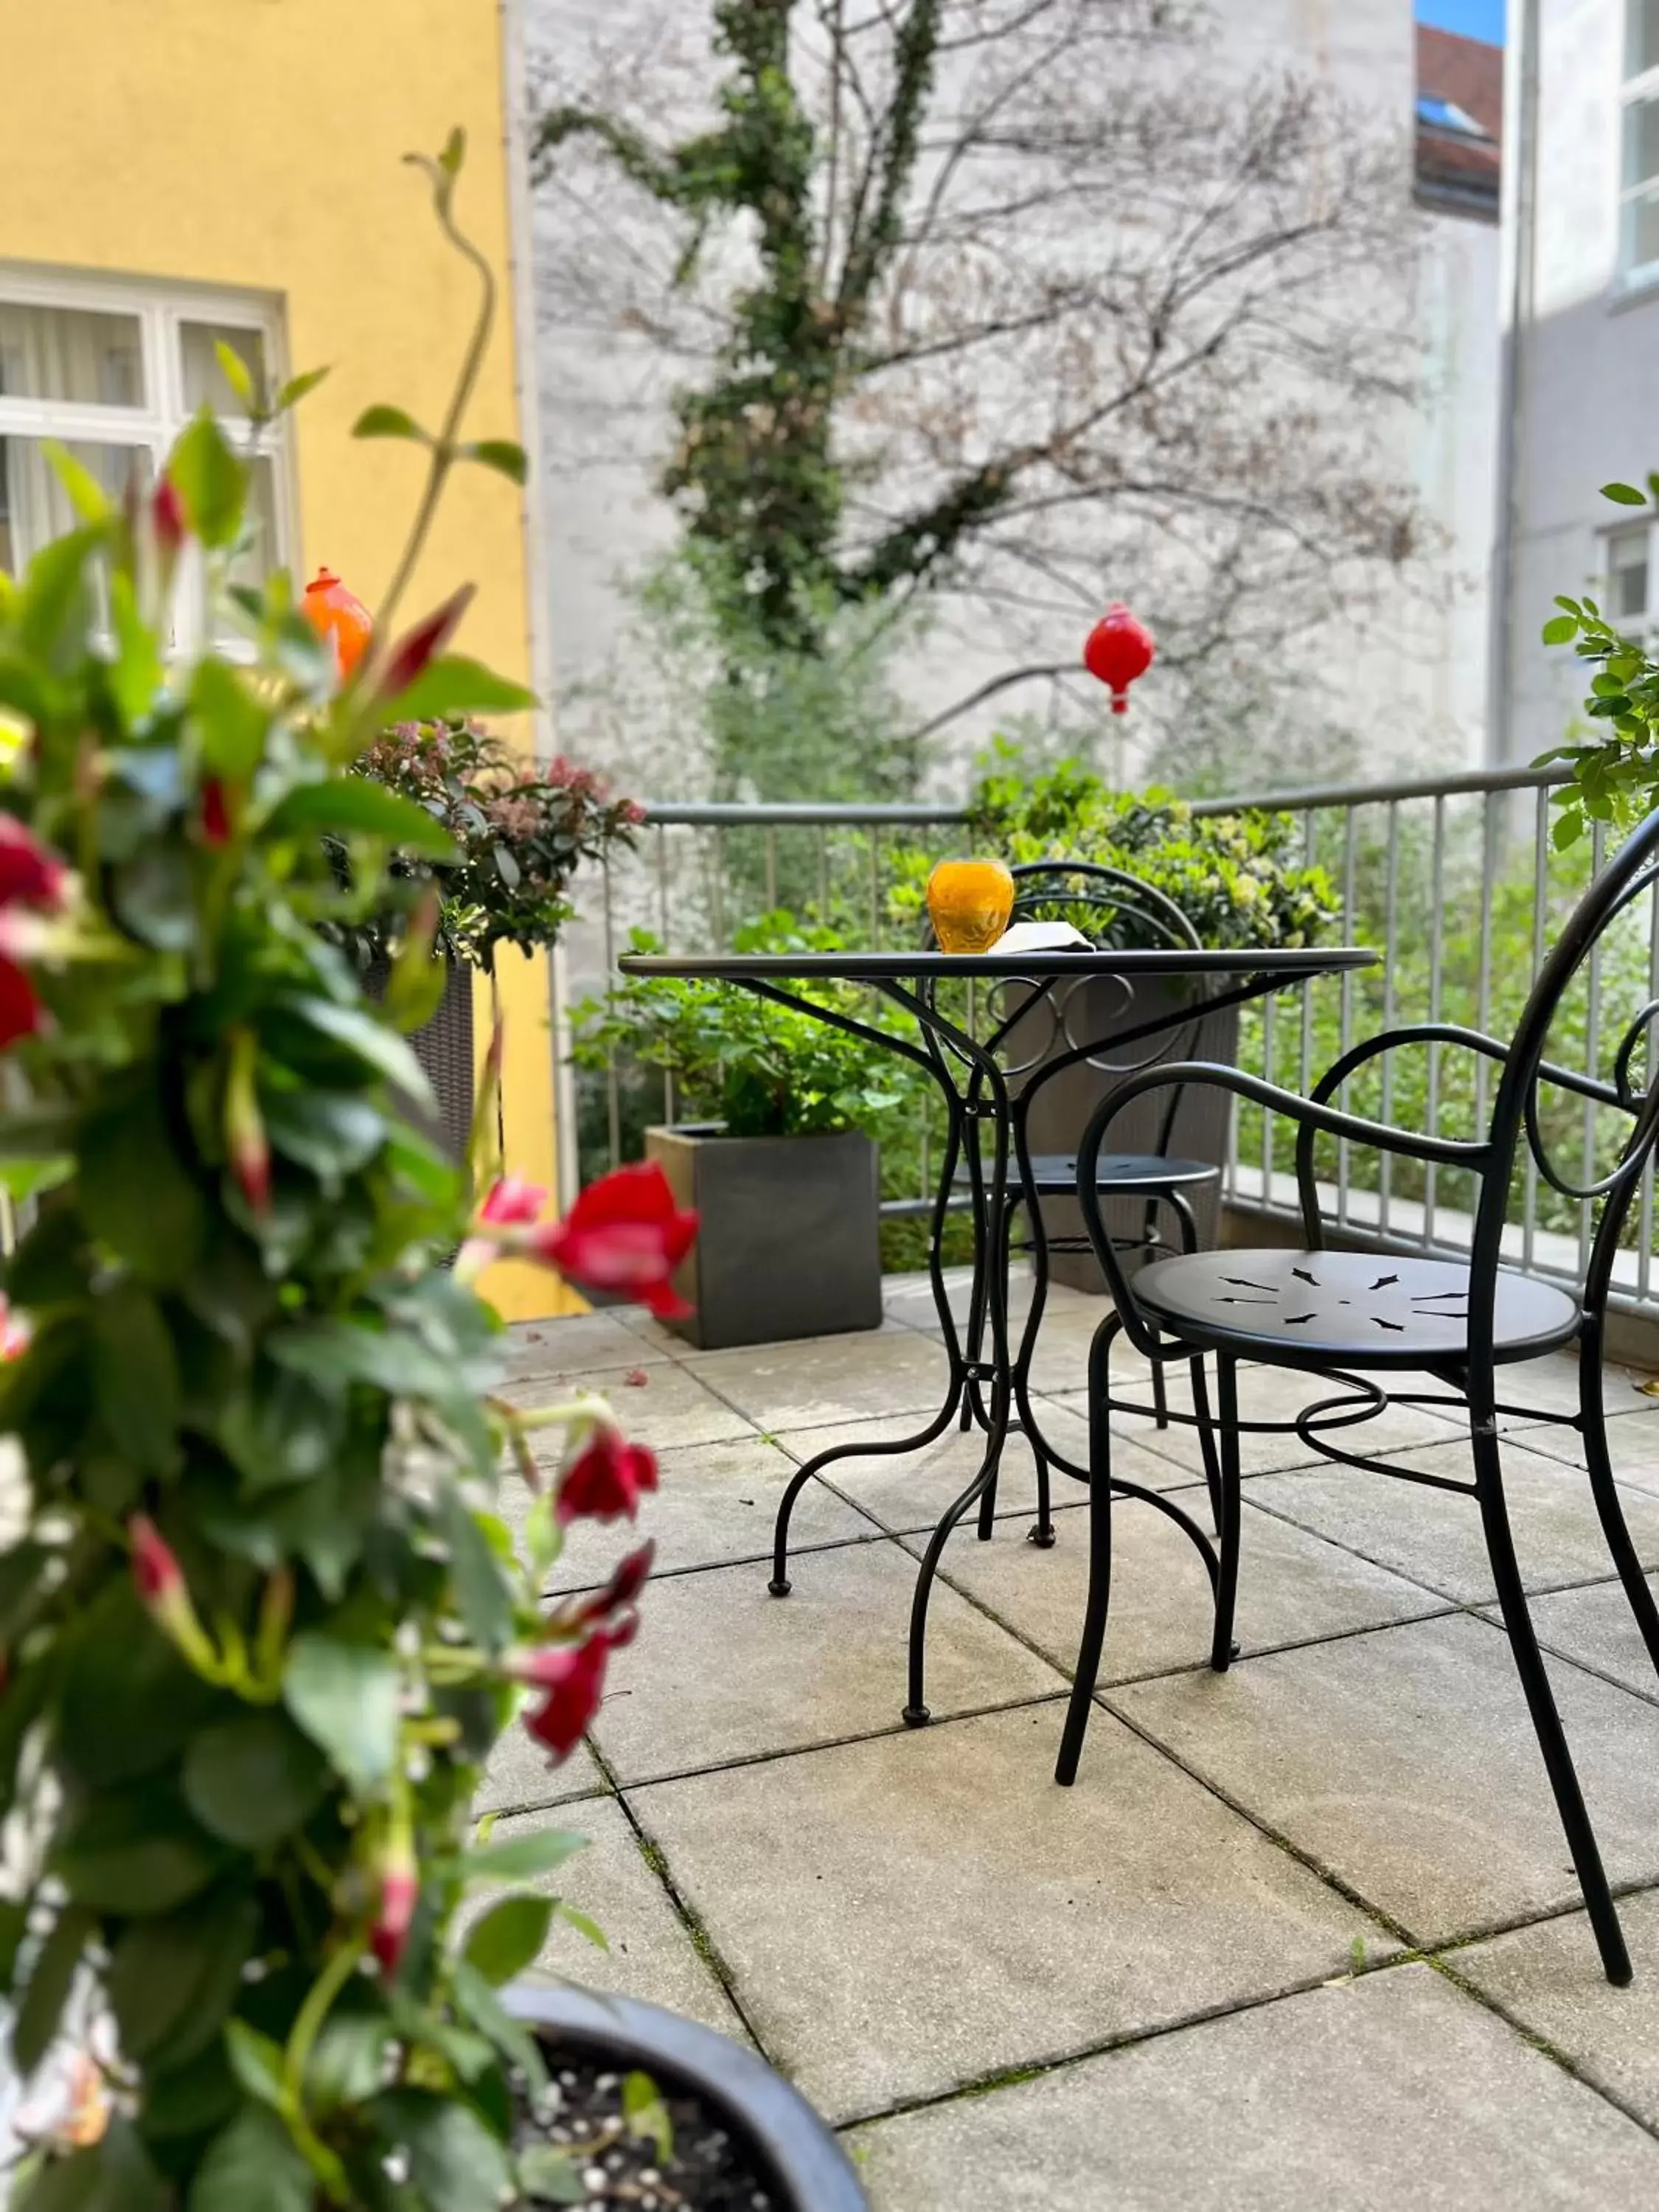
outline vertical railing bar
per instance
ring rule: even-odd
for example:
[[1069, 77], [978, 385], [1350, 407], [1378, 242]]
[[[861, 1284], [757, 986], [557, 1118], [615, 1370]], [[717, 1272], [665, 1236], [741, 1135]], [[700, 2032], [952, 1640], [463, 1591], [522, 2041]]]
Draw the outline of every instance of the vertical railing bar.
[[[1389, 801], [1386, 872], [1382, 1026], [1385, 1032], [1395, 1027], [1395, 988], [1397, 947], [1397, 908], [1399, 851], [1399, 801]], [[1379, 1171], [1378, 1210], [1378, 1233], [1388, 1233], [1391, 1200], [1392, 1157], [1386, 1150], [1382, 1155]], [[1384, 1125], [1392, 1121], [1394, 1054], [1382, 1054], [1380, 1114]]]
[[709, 831], [712, 865], [710, 872], [711, 888], [711, 920], [717, 949], [723, 951], [730, 949], [726, 927], [726, 857], [727, 834], [720, 825], [714, 825]]
[[[1488, 792], [1483, 799], [1480, 945], [1477, 990], [1476, 1027], [1483, 1032], [1490, 1032], [1492, 1023], [1492, 976], [1491, 957], [1492, 914], [1498, 852], [1498, 794]], [[1483, 1054], [1474, 1055], [1475, 1098], [1474, 1137], [1484, 1138], [1486, 1122], [1489, 1064]]]
[[[1593, 1077], [1598, 1073], [1601, 981], [1601, 940], [1599, 934], [1591, 945], [1586, 967], [1585, 1073]], [[1585, 1098], [1582, 1110], [1583, 1185], [1587, 1187], [1596, 1180], [1595, 1163], [1596, 1113], [1595, 1100]], [[1580, 1200], [1577, 1273], [1581, 1281], [1588, 1267], [1592, 1235], [1593, 1201]], [[1598, 820], [1593, 825], [1591, 852], [1591, 883], [1601, 874], [1606, 860], [1607, 826]]]
[[821, 921], [827, 924], [830, 921], [830, 883], [829, 835], [827, 825], [821, 823], [817, 830], [818, 898]]
[[[1313, 1013], [1312, 994], [1315, 985], [1310, 982], [1303, 986], [1301, 993], [1301, 1008], [1298, 1092], [1304, 1097], [1312, 1085]], [[1314, 809], [1309, 808], [1304, 814], [1303, 860], [1304, 867], [1314, 868], [1316, 858], [1316, 816]]]
[[[1637, 1297], [1645, 1304], [1650, 1297], [1650, 1258], [1654, 1226], [1654, 1164], [1651, 1152], [1644, 1165], [1639, 1188], [1637, 1265]], [[1659, 996], [1659, 884], [1650, 893], [1650, 930], [1648, 996], [1650, 1000]], [[1644, 1057], [1645, 1086], [1650, 1091], [1659, 1081], [1659, 1068], [1655, 1067], [1659, 1054], [1650, 1029]]]
[[[1353, 943], [1356, 922], [1357, 822], [1358, 807], [1350, 803], [1346, 809], [1342, 897], [1341, 933], [1344, 943]], [[1346, 969], [1340, 979], [1339, 1056], [1346, 1054], [1352, 1042], [1353, 978]], [[1337, 1192], [1336, 1218], [1339, 1224], [1346, 1225], [1348, 1218], [1350, 1147], [1347, 1139], [1337, 1139]], [[1340, 1110], [1347, 1111], [1350, 1085], [1346, 1078], [1340, 1088], [1338, 1102]]]
[[[1534, 981], [1542, 963], [1546, 929], [1546, 908], [1548, 893], [1548, 788], [1540, 786], [1535, 795], [1534, 845], [1534, 921], [1531, 969], [1531, 980]], [[1531, 1268], [1534, 1255], [1538, 1194], [1538, 1168], [1529, 1141], [1526, 1146], [1523, 1175], [1523, 1200], [1522, 1263], [1523, 1268]]]
[[778, 905], [778, 837], [776, 825], [769, 824], [764, 834], [764, 870], [766, 908], [769, 912], [775, 910]]
[[[1441, 1018], [1443, 939], [1444, 854], [1446, 808], [1443, 795], [1434, 799], [1431, 874], [1431, 934], [1428, 1018], [1431, 1024]], [[1439, 1045], [1431, 1040], [1427, 1048], [1427, 1124], [1430, 1135], [1439, 1135]], [[1425, 1164], [1423, 1242], [1425, 1251], [1433, 1247], [1437, 1196], [1437, 1169], [1433, 1161]]]
[[[619, 1069], [614, 1042], [606, 1043], [605, 1070], [608, 1159], [612, 1170], [621, 1164], [621, 1111]], [[602, 857], [602, 938], [607, 989], [616, 977], [616, 957], [613, 870], [608, 853]]]
[[[1273, 1179], [1274, 1170], [1275, 1122], [1273, 1109], [1264, 1107], [1262, 1126], [1262, 1204], [1270, 1209], [1273, 1204]], [[1264, 1080], [1271, 1085], [1274, 1081], [1274, 1026], [1275, 999], [1269, 994], [1261, 1001]]]
[[[667, 824], [659, 824], [656, 841], [659, 933], [665, 949], [669, 947], [670, 923], [672, 907], [667, 840]], [[672, 1126], [675, 1121], [673, 1079], [672, 1070], [665, 1066], [662, 1072], [663, 1111], [665, 1124]]]

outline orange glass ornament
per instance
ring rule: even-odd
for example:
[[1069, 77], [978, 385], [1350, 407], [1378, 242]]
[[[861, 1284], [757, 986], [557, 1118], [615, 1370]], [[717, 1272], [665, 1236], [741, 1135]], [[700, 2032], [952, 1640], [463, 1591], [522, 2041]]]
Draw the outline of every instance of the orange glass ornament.
[[955, 860], [939, 862], [933, 870], [927, 888], [927, 908], [939, 948], [946, 953], [973, 954], [990, 951], [1008, 928], [1016, 888], [1010, 871], [1000, 860]]
[[323, 638], [332, 641], [342, 678], [349, 678], [367, 652], [372, 638], [374, 623], [368, 610], [332, 572], [322, 568], [306, 589], [301, 602], [301, 611]]

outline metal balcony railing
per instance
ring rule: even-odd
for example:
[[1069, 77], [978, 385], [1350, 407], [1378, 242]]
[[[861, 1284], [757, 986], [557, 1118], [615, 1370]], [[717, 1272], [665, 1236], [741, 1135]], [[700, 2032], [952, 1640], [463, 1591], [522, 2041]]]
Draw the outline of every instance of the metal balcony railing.
[[[1333, 895], [1329, 938], [1374, 945], [1382, 957], [1370, 972], [1324, 980], [1246, 1012], [1240, 1060], [1273, 1080], [1304, 1091], [1344, 1048], [1376, 1030], [1416, 1020], [1460, 1023], [1507, 1037], [1555, 932], [1607, 855], [1604, 833], [1559, 852], [1553, 842], [1554, 770], [1517, 769], [1241, 794], [1192, 803], [1198, 818], [1265, 806], [1293, 817], [1293, 852], [1328, 871]], [[887, 903], [903, 848], [944, 852], [959, 842], [965, 813], [950, 805], [651, 805], [636, 851], [604, 871], [567, 945], [568, 1002], [601, 988], [633, 927], [646, 927], [672, 949], [721, 949], [744, 919], [780, 907], [832, 920], [854, 944], [891, 942]], [[1333, 1142], [1318, 1159], [1327, 1216], [1344, 1236], [1387, 1249], [1454, 1254], [1468, 1246], [1472, 1194], [1455, 1175], [1364, 1156]], [[1592, 968], [1550, 1049], [1553, 1060], [1604, 1074], [1615, 1042], [1640, 1006], [1659, 997], [1659, 902], [1644, 902]], [[1349, 1103], [1447, 1135], [1470, 1133], [1486, 1120], [1492, 1078], [1490, 1064], [1429, 1046], [1418, 1059], [1391, 1056]], [[1510, 1244], [1516, 1264], [1570, 1279], [1581, 1270], [1593, 1227], [1592, 1208], [1553, 1191], [1529, 1158], [1516, 1178]], [[636, 1146], [640, 1121], [674, 1113], [672, 1085], [613, 1066], [583, 1085], [583, 1167], [592, 1172]], [[1236, 1116], [1224, 1188], [1233, 1207], [1287, 1218], [1295, 1211], [1289, 1138], [1254, 1109]], [[1572, 1181], [1589, 1182], [1612, 1136], [1593, 1104], [1562, 1100], [1546, 1115], [1553, 1152]], [[1650, 1182], [1633, 1213], [1615, 1302], [1659, 1319]], [[908, 1162], [915, 1188], [889, 1188], [885, 1210], [899, 1216], [921, 1212], [933, 1151], [926, 1128]]]

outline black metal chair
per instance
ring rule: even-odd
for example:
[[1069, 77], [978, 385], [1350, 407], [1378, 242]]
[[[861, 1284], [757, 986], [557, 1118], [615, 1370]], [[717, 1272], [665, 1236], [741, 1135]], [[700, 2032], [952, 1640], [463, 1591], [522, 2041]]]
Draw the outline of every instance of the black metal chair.
[[[1186, 1359], [1194, 1379], [1194, 1414], [1218, 1511], [1212, 1667], [1229, 1666], [1241, 1547], [1239, 1431], [1287, 1425], [1238, 1420], [1236, 1366], [1243, 1359], [1324, 1375], [1344, 1384], [1349, 1395], [1309, 1407], [1291, 1426], [1327, 1457], [1386, 1474], [1463, 1492], [1478, 1503], [1504, 1622], [1608, 1980], [1629, 1982], [1630, 1960], [1531, 1621], [1506, 1512], [1498, 1425], [1500, 1413], [1560, 1419], [1581, 1430], [1599, 1520], [1648, 1651], [1659, 1671], [1659, 1614], [1619, 1504], [1608, 1452], [1600, 1378], [1607, 1304], [1621, 1230], [1659, 1132], [1659, 1073], [1650, 1045], [1640, 1088], [1632, 1062], [1659, 1018], [1659, 1000], [1644, 1006], [1619, 1042], [1611, 1083], [1552, 1064], [1543, 1055], [1561, 1003], [1618, 917], [1659, 883], [1659, 814], [1636, 830], [1579, 903], [1539, 976], [1510, 1043], [1450, 1024], [1421, 1024], [1372, 1039], [1345, 1054], [1304, 1099], [1237, 1070], [1195, 1063], [1165, 1066], [1129, 1080], [1095, 1115], [1079, 1152], [1079, 1197], [1117, 1308], [1097, 1334], [1091, 1353], [1091, 1577], [1079, 1662], [1055, 1775], [1062, 1784], [1075, 1778], [1100, 1663], [1110, 1581], [1109, 1346], [1119, 1328], [1152, 1360]], [[1093, 1180], [1109, 1124], [1139, 1094], [1162, 1083], [1214, 1084], [1297, 1121], [1297, 1172], [1306, 1249], [1234, 1250], [1164, 1259], [1128, 1279], [1100, 1219]], [[1474, 1176], [1478, 1192], [1469, 1261], [1329, 1251], [1322, 1246], [1313, 1147], [1319, 1133]], [[1500, 1068], [1487, 1130], [1472, 1142], [1419, 1134], [1364, 1119], [1329, 1103], [1358, 1069], [1378, 1055], [1418, 1043], [1468, 1050]], [[1345, 1368], [1427, 1370], [1455, 1395], [1399, 1392], [1399, 1402], [1456, 1406], [1468, 1419], [1474, 1477], [1463, 1485], [1339, 1449], [1330, 1436], [1386, 1406], [1390, 1394]], [[1565, 1196], [1602, 1201], [1579, 1293], [1500, 1265], [1501, 1242], [1523, 1133], [1539, 1173]], [[1551, 1085], [1628, 1116], [1632, 1125], [1612, 1171], [1580, 1187], [1559, 1172], [1543, 1143], [1539, 1086]], [[1576, 1342], [1580, 1362], [1579, 1411], [1572, 1415], [1504, 1405], [1496, 1393], [1500, 1368]], [[1202, 1362], [1216, 1359], [1217, 1409], [1212, 1421]]]
[[[1082, 860], [1042, 860], [1014, 866], [1015, 896], [1011, 921], [1065, 920], [1097, 946], [1201, 951], [1202, 943], [1188, 918], [1166, 894], [1124, 870]], [[1176, 1085], [1159, 1120], [1153, 1151], [1103, 1153], [1095, 1161], [1094, 1188], [1099, 1200], [1145, 1200], [1138, 1234], [1113, 1236], [1114, 1249], [1122, 1256], [1196, 1250], [1199, 1242], [1190, 1194], [1219, 1179], [1214, 1163], [1168, 1156], [1182, 1096]], [[1078, 1159], [1062, 1153], [1031, 1153], [1024, 1133], [1034, 1091], [1029, 1079], [1044, 1057], [1041, 1049], [1028, 1053], [1009, 1073], [1029, 1079], [1014, 1107], [1015, 1132], [1005, 1181], [1012, 1199], [1005, 1212], [1003, 1248], [994, 1263], [1010, 1272], [1015, 1254], [1088, 1252], [1091, 1237], [1048, 1234], [1041, 1247], [1015, 1240], [1015, 1224], [1027, 1189], [1018, 1161], [1025, 1156], [1031, 1188], [1038, 1198], [1071, 1198], [1076, 1190]], [[1193, 1048], [1197, 1024], [1176, 1019], [1134, 1061], [1120, 1067], [1103, 1054], [1091, 1055], [1091, 1065], [1118, 1079]], [[1038, 1510], [1030, 1539], [1044, 1548], [1054, 1541], [1047, 1458], [1036, 1444]], [[982, 1276], [975, 1284], [965, 1334], [969, 1361], [980, 1360], [987, 1322], [988, 1286]], [[1047, 1283], [1039, 1281], [1021, 1347], [1020, 1389], [1034, 1349]], [[990, 1426], [978, 1385], [970, 1383], [963, 1399], [960, 1426]], [[1153, 1413], [1159, 1426], [1167, 1426], [1167, 1395], [1161, 1365], [1152, 1371]], [[988, 1540], [993, 1529], [997, 1492], [994, 1481], [981, 1499], [977, 1533]], [[969, 1186], [984, 1173], [975, 1147], [957, 1170], [956, 1182]], [[1070, 1041], [1064, 1002], [1052, 1007], [1054, 1028]], [[1176, 1242], [1161, 1231], [1159, 1206], [1166, 1208], [1176, 1224]]]

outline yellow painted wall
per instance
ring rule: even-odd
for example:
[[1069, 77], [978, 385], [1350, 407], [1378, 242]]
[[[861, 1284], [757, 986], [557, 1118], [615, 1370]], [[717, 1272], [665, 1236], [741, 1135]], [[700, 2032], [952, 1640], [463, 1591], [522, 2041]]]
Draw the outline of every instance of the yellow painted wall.
[[[3, 9], [6, 171], [0, 253], [14, 260], [263, 291], [282, 299], [291, 369], [331, 364], [331, 375], [301, 406], [295, 427], [301, 563], [332, 566], [371, 606], [388, 580], [421, 479], [421, 456], [411, 446], [351, 441], [349, 426], [369, 403], [390, 399], [430, 423], [441, 414], [474, 307], [476, 279], [439, 237], [422, 174], [401, 161], [408, 150], [435, 152], [458, 122], [469, 139], [457, 211], [501, 279], [501, 308], [470, 426], [476, 435], [519, 436], [501, 40], [496, 0], [63, 0], [36, 9], [9, 0]], [[404, 611], [414, 617], [469, 577], [480, 587], [459, 643], [509, 675], [529, 681], [534, 663], [524, 502], [503, 478], [474, 468], [457, 472]], [[556, 1159], [545, 965], [509, 954], [502, 992], [509, 1021], [506, 1098], [510, 1164], [553, 1186]], [[555, 1279], [520, 1267], [495, 1271], [483, 1285], [512, 1318], [562, 1310]]]

